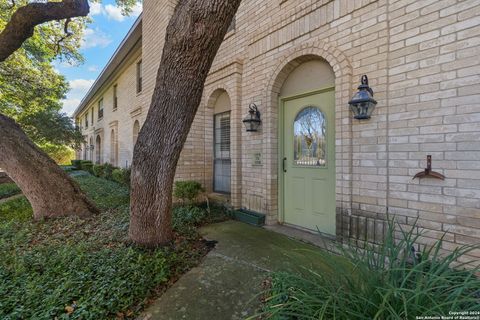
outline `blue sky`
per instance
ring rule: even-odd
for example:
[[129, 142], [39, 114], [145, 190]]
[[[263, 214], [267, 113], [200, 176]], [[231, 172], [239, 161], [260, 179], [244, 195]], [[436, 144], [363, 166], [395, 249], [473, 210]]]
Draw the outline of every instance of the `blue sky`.
[[141, 12], [141, 3], [134, 8], [132, 15], [127, 17], [122, 15], [120, 8], [116, 7], [114, 0], [103, 0], [102, 3], [90, 3], [90, 17], [94, 20], [87, 28], [81, 50], [86, 62], [82, 64], [73, 66], [63, 63], [56, 63], [55, 68], [66, 77], [70, 84], [71, 88], [66, 98], [63, 102], [63, 111], [71, 115], [98, 76]]

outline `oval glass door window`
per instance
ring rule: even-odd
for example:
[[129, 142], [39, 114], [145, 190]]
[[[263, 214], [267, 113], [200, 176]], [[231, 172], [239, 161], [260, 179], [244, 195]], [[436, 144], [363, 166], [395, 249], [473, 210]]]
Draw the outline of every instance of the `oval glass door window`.
[[326, 125], [326, 118], [324, 113], [319, 108], [312, 106], [308, 106], [299, 111], [294, 121], [294, 165], [316, 167], [322, 167], [326, 166], [326, 161], [327, 157], [326, 152], [327, 148]]

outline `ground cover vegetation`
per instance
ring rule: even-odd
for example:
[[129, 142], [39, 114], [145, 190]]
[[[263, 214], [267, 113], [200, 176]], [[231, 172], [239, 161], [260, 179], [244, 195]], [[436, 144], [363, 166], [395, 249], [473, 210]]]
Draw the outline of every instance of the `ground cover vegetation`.
[[[476, 275], [478, 268], [465, 268], [468, 262], [460, 263], [462, 256], [479, 247], [465, 246], [448, 253], [442, 252], [442, 239], [429, 248], [425, 248], [418, 252], [414, 252], [419, 234], [414, 234], [415, 228], [404, 231], [391, 220], [384, 243], [378, 246], [367, 245], [365, 249], [354, 248], [353, 246], [339, 247], [340, 255], [346, 259], [342, 262], [336, 259], [324, 259], [332, 272], [318, 273], [312, 271], [302, 274], [274, 273], [267, 283], [263, 317], [271, 319], [413, 319], [418, 316], [448, 316], [450, 311], [480, 311], [480, 280]], [[399, 240], [394, 239], [396, 232], [402, 234]]]
[[106, 179], [112, 181], [114, 181], [127, 187], [130, 188], [130, 182], [131, 168], [119, 168], [112, 165], [108, 163], [102, 164], [93, 164], [92, 161], [86, 160], [72, 160], [71, 163], [70, 170], [82, 170], [87, 172], [97, 177]]
[[209, 250], [207, 242], [202, 241], [197, 231], [199, 225], [227, 219], [226, 212], [222, 207], [201, 205], [192, 206], [193, 210], [180, 206], [174, 207], [173, 214], [175, 237], [170, 245], [155, 249], [143, 249], [133, 245], [128, 239], [129, 213], [129, 189], [124, 185], [77, 170], [75, 180], [101, 210], [100, 214], [86, 218], [66, 217], [36, 222], [32, 220], [32, 208], [24, 196], [0, 203], [0, 251], [2, 255], [0, 266], [0, 319], [132, 319], [154, 298], [160, 294], [182, 274], [198, 263], [200, 258]]
[[20, 193], [21, 192], [19, 188], [13, 183], [6, 183], [4, 184], [0, 184], [0, 200], [6, 198], [7, 198]]

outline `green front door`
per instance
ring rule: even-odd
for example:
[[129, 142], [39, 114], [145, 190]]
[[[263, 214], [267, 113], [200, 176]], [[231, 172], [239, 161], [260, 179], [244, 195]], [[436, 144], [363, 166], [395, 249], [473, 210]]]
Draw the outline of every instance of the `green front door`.
[[284, 222], [290, 224], [333, 235], [335, 234], [335, 119], [334, 88], [307, 95], [282, 99], [283, 111], [283, 155], [282, 159], [283, 189], [283, 204]]

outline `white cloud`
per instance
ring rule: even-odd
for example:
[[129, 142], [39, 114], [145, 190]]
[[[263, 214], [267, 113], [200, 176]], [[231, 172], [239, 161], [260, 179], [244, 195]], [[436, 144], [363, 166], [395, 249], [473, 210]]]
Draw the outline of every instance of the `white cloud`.
[[94, 3], [90, 3], [90, 15], [95, 16], [93, 15], [98, 15], [103, 13], [103, 7], [101, 3], [93, 2]]
[[109, 35], [97, 28], [95, 29], [87, 28], [85, 31], [84, 36], [82, 40], [82, 48], [85, 49], [96, 47], [99, 47], [104, 48], [108, 46], [112, 41], [112, 40]]
[[137, 2], [135, 6], [132, 8], [132, 12], [130, 16], [133, 17], [137, 17], [142, 13], [143, 9], [142, 3], [138, 2]]
[[72, 91], [85, 91], [85, 92], [91, 87], [94, 82], [94, 80], [92, 79], [77, 79], [69, 81], [70, 87]]
[[91, 79], [75, 79], [70, 81], [69, 80], [70, 89], [65, 99], [62, 101], [63, 105], [63, 112], [66, 112], [69, 116], [73, 113], [87, 93], [90, 88], [93, 84], [95, 80]]
[[[93, 2], [90, 5], [90, 15], [93, 16], [98, 15], [102, 15], [106, 17], [110, 20], [112, 20], [120, 22], [124, 21], [127, 17], [122, 14], [122, 10], [121, 8], [111, 4], [103, 5], [101, 3]], [[142, 6], [142, 2], [137, 2], [132, 8], [132, 10], [129, 16], [135, 18], [139, 16], [143, 10]]]
[[63, 105], [62, 111], [66, 113], [67, 113], [68, 116], [72, 116], [73, 113], [79, 105], [81, 101], [81, 99], [66, 99], [62, 101]]
[[121, 22], [122, 21], [126, 18], [122, 13], [121, 7], [120, 9], [119, 7], [109, 4], [104, 7], [105, 11], [105, 15], [106, 15], [108, 19], [117, 21]]

